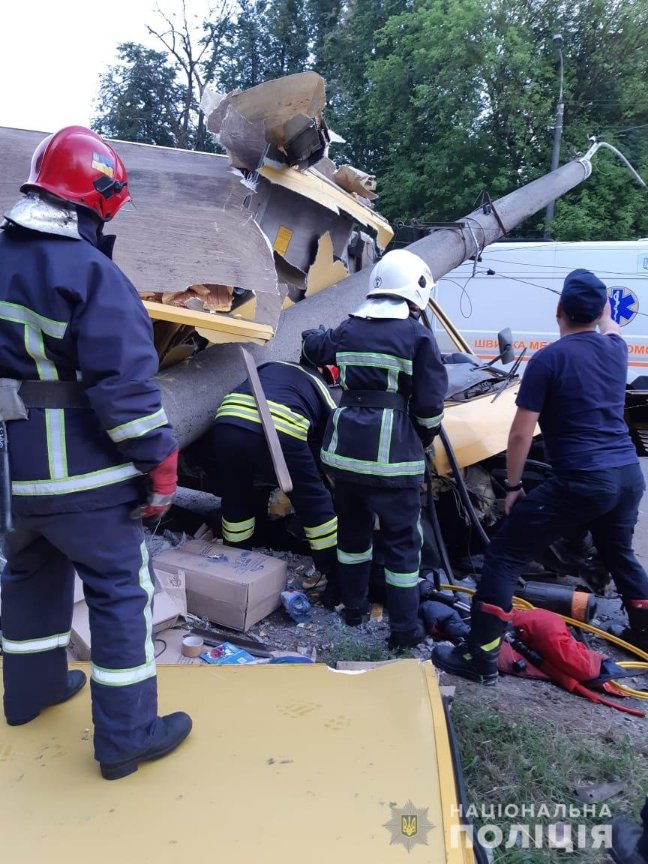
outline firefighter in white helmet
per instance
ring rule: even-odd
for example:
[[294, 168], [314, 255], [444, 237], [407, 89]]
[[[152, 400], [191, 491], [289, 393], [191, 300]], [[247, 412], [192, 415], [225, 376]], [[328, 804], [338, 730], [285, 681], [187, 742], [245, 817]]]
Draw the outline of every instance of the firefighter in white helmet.
[[372, 559], [372, 539], [375, 522], [378, 516], [384, 549], [387, 602], [391, 628], [390, 647], [396, 649], [415, 645], [425, 637], [418, 619], [418, 584], [422, 536], [420, 526], [420, 489], [425, 471], [424, 448], [430, 445], [440, 426], [448, 378], [433, 334], [418, 321], [428, 302], [434, 282], [428, 267], [420, 257], [403, 249], [387, 253], [372, 270], [367, 300], [336, 329], [306, 331], [303, 335], [303, 353], [316, 365], [335, 364], [340, 368], [340, 382], [344, 391], [341, 402], [329, 421], [322, 449], [322, 462], [335, 480], [335, 495], [338, 518], [338, 572], [347, 625], [359, 625], [367, 606], [367, 592]]

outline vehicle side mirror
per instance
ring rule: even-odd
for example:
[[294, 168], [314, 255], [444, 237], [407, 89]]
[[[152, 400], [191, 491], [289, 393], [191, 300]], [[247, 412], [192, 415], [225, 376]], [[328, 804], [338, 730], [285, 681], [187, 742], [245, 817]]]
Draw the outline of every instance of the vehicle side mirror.
[[513, 346], [513, 341], [511, 329], [507, 327], [500, 331], [497, 336], [501, 363], [505, 365], [511, 363], [515, 360], [515, 354]]

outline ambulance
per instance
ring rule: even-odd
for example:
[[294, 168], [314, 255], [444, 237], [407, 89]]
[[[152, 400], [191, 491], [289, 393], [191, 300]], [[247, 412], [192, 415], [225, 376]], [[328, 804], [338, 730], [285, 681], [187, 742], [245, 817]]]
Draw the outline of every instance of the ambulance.
[[[439, 280], [434, 293], [435, 299], [460, 330], [474, 353], [485, 361], [493, 360], [500, 351], [495, 334], [505, 326], [511, 327], [517, 357], [523, 354], [519, 373], [533, 353], [559, 337], [555, 315], [557, 303], [565, 276], [574, 269], [585, 268], [594, 272], [608, 287], [612, 308], [612, 316], [620, 325], [629, 350], [628, 383], [648, 374], [648, 238], [636, 241], [611, 242], [503, 242], [487, 246], [476, 260], [469, 260]], [[444, 330], [436, 334], [442, 351], [454, 349], [444, 345]]]

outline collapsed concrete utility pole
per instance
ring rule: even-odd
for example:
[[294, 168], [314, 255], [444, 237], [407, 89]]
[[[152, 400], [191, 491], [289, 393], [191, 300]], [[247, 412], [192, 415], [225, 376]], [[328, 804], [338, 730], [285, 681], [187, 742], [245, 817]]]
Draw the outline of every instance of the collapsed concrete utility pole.
[[[441, 228], [407, 247], [425, 260], [437, 280], [533, 215], [589, 177], [592, 171], [591, 158], [599, 145], [594, 144], [585, 155], [493, 202], [491, 206], [481, 207], [449, 227]], [[157, 379], [162, 391], [164, 406], [181, 447], [187, 446], [206, 430], [222, 398], [245, 379], [245, 371], [237, 344], [225, 344], [207, 349], [189, 360], [160, 374]], [[265, 346], [249, 346], [257, 364], [277, 360], [298, 360], [302, 331], [323, 324], [329, 327], [337, 326], [365, 298], [371, 269], [367, 268], [298, 303], [284, 312], [280, 319], [275, 337]]]

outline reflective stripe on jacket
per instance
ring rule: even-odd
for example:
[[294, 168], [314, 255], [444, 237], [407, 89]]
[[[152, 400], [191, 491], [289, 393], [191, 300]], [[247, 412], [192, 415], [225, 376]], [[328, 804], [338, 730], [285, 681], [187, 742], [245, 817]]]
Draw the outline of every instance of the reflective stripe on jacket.
[[[278, 361], [260, 365], [258, 371], [260, 380], [277, 432], [308, 443], [316, 449], [320, 446], [328, 418], [336, 406], [323, 379], [315, 371], [307, 370], [298, 364]], [[224, 422], [258, 431], [261, 423], [255, 400], [251, 393], [249, 383], [245, 382], [224, 398], [216, 412], [216, 422]]]
[[425, 467], [422, 440], [426, 441], [442, 421], [444, 400], [447, 388], [447, 376], [434, 336], [417, 319], [367, 319], [351, 317], [334, 330], [309, 333], [304, 342], [304, 351], [308, 358], [319, 365], [333, 363], [340, 367], [340, 383], [345, 390], [372, 390], [403, 394], [409, 401], [408, 412], [390, 408], [348, 406], [336, 409], [325, 433], [321, 459], [332, 473], [345, 481], [390, 486], [412, 486], [421, 484]]
[[153, 343], [151, 322], [134, 287], [114, 263], [97, 247], [98, 237], [90, 219], [80, 212], [79, 239], [41, 233], [9, 224], [0, 235], [0, 376], [22, 380], [79, 381], [84, 385], [89, 403], [87, 408], [29, 409], [29, 419], [8, 422], [14, 510], [24, 513], [43, 513], [105, 507], [137, 499], [142, 492], [142, 475], [158, 464], [176, 447], [153, 377], [159, 364]]

